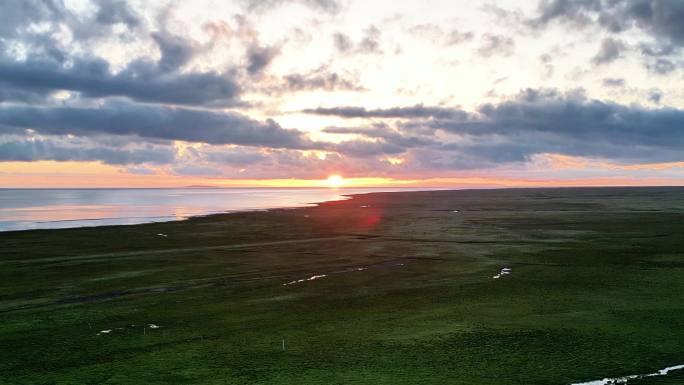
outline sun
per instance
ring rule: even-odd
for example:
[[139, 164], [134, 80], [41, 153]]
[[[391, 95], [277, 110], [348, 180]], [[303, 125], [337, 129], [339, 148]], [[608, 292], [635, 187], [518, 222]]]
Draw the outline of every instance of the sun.
[[330, 175], [327, 179], [326, 183], [329, 187], [334, 188], [341, 187], [344, 183], [345, 182], [342, 176], [338, 175]]

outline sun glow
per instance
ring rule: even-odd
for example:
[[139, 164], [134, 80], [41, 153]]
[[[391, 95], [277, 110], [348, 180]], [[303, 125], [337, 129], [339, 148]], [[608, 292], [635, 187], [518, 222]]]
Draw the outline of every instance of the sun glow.
[[327, 180], [327, 185], [332, 188], [337, 188], [342, 186], [345, 182], [342, 176], [338, 175], [330, 175]]

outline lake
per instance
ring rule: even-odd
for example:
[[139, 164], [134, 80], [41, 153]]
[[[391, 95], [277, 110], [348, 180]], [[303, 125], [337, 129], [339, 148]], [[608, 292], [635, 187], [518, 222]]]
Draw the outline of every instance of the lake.
[[324, 201], [344, 199], [343, 195], [387, 191], [410, 191], [427, 189], [385, 188], [346, 188], [340, 189], [318, 188], [170, 188], [168, 189], [0, 189], [0, 231], [62, 228], [92, 226], [134, 224], [185, 219], [194, 216], [237, 211], [291, 207], [301, 207]]

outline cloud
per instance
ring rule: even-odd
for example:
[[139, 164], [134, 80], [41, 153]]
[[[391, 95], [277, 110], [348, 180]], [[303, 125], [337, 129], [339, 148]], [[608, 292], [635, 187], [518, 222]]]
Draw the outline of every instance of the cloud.
[[114, 74], [110, 71], [108, 62], [98, 58], [74, 59], [69, 67], [44, 58], [31, 58], [24, 61], [17, 61], [0, 58], [0, 85], [20, 90], [24, 100], [29, 92], [38, 95], [48, 92], [63, 90], [78, 92], [84, 97], [96, 98], [117, 96], [129, 98], [136, 101], [178, 104], [185, 105], [236, 105], [239, 94], [238, 84], [230, 74], [209, 73], [176, 73], [168, 74], [158, 68], [156, 64], [146, 61], [136, 61], [130, 64], [121, 72]]
[[426, 137], [407, 135], [399, 131], [395, 130], [384, 124], [375, 124], [370, 127], [328, 127], [322, 130], [324, 133], [341, 134], [352, 134], [373, 139], [380, 139], [386, 143], [405, 148], [419, 147], [438, 144], [432, 137]]
[[513, 54], [515, 47], [515, 43], [513, 38], [507, 36], [491, 34], [488, 33], [481, 36], [478, 52], [482, 57], [488, 58], [496, 55], [505, 56], [509, 56]]
[[313, 90], [324, 90], [328, 91], [339, 90], [349, 90], [358, 91], [363, 90], [358, 79], [349, 75], [336, 72], [329, 72], [328, 68], [324, 66], [315, 70], [302, 74], [289, 74], [284, 77], [284, 88], [290, 91]]
[[467, 31], [462, 31], [454, 29], [447, 36], [446, 40], [446, 44], [450, 46], [461, 44], [473, 40], [474, 36], [473, 32]]
[[347, 106], [335, 107], [327, 108], [321, 107], [303, 110], [304, 113], [319, 115], [326, 115], [337, 116], [345, 118], [442, 118], [463, 119], [468, 115], [464, 111], [451, 108], [428, 106], [419, 104], [411, 107], [397, 107], [382, 109], [366, 109], [365, 107]]
[[249, 47], [247, 54], [247, 72], [252, 76], [260, 74], [271, 62], [278, 54], [279, 50], [275, 47], [262, 47], [257, 44], [254, 44]]
[[205, 159], [210, 162], [228, 165], [238, 165], [243, 166], [263, 161], [267, 159], [267, 156], [258, 150], [241, 148], [228, 148], [230, 149], [221, 148], [219, 149], [212, 149], [207, 151], [203, 151], [202, 156]]
[[70, 107], [0, 106], [0, 126], [20, 128], [28, 128], [47, 134], [90, 136], [99, 134], [122, 135], [136, 135], [143, 138], [197, 142], [213, 144], [235, 144], [281, 148], [308, 148], [313, 145], [299, 131], [283, 128], [273, 121], [259, 122], [235, 113], [223, 113], [189, 109], [134, 104], [122, 102], [108, 102], [100, 107]]
[[608, 64], [612, 62], [621, 57], [622, 53], [626, 47], [624, 43], [620, 40], [611, 38], [607, 38], [602, 41], [601, 46], [599, 50], [592, 60], [594, 64], [599, 65]]
[[[318, 113], [369, 119], [381, 117], [401, 118], [395, 130], [383, 125], [367, 127], [329, 127], [323, 131], [329, 133], [359, 135], [373, 140], [343, 142], [339, 149], [344, 154], [365, 155], [390, 154], [405, 154], [410, 160], [405, 164], [429, 168], [486, 168], [501, 164], [526, 162], [537, 154], [549, 153], [610, 159], [624, 163], [684, 161], [684, 133], [678, 128], [684, 126], [684, 110], [669, 108], [652, 109], [633, 105], [629, 106], [587, 98], [580, 92], [562, 92], [551, 89], [528, 89], [514, 97], [499, 103], [482, 104], [473, 113], [456, 108], [439, 107], [435, 112], [426, 107], [410, 108], [401, 107], [373, 110], [368, 110], [358, 107], [345, 107], [310, 110]], [[416, 138], [406, 133], [420, 133]]]
[[340, 32], [333, 33], [333, 44], [338, 51], [342, 53], [367, 54], [383, 54], [380, 45], [381, 32], [376, 26], [371, 25], [364, 30], [364, 34], [361, 40], [357, 43], [353, 42], [351, 38], [345, 34]]
[[127, 26], [132, 29], [138, 27], [140, 23], [140, 20], [138, 16], [132, 8], [128, 6], [127, 2], [122, 0], [100, 0], [96, 3], [99, 7], [96, 13], [95, 18], [96, 21], [101, 24], [111, 25], [119, 23], [125, 24]]
[[350, 38], [346, 35], [340, 32], [333, 33], [333, 42], [336, 49], [341, 52], [347, 52], [351, 50], [353, 46], [353, 43]]
[[287, 4], [300, 4], [313, 9], [314, 10], [322, 11], [331, 14], [337, 14], [342, 8], [342, 3], [336, 0], [241, 0], [246, 4], [248, 11], [257, 11], [261, 12], [273, 10], [275, 8]]
[[161, 53], [160, 59], [157, 65], [162, 72], [169, 72], [174, 71], [182, 67], [191, 60], [197, 51], [197, 49], [193, 43], [181, 37], [172, 35], [165, 31], [163, 32], [152, 33], [151, 36], [157, 44]]
[[656, 104], [660, 104], [663, 95], [662, 91], [657, 89], [654, 89], [649, 91], [649, 97], [648, 97], [650, 101]]
[[624, 78], [605, 78], [602, 80], [602, 84], [606, 87], [624, 87], [626, 83]]
[[644, 107], [628, 106], [585, 98], [581, 94], [563, 93], [552, 90], [526, 90], [516, 98], [499, 104], [484, 104], [478, 108], [478, 116], [467, 120], [434, 120], [423, 122], [405, 123], [409, 125], [427, 126], [434, 129], [475, 138], [480, 142], [495, 140], [500, 143], [522, 143], [535, 149], [525, 149], [527, 154], [549, 152], [583, 156], [601, 156], [613, 159], [628, 160], [681, 160], [684, 147], [684, 134], [677, 128], [684, 125], [684, 111], [672, 108], [650, 109]]
[[25, 162], [46, 160], [57, 161], [99, 161], [106, 164], [120, 165], [150, 163], [155, 164], [164, 164], [173, 162], [175, 158], [175, 150], [169, 146], [138, 145], [127, 148], [105, 146], [90, 140], [60, 137], [35, 137], [5, 136], [0, 141], [0, 162], [13, 161], [21, 161]]
[[676, 70], [676, 67], [674, 63], [666, 59], [659, 58], [653, 62], [646, 65], [647, 69], [652, 72], [659, 75], [666, 75]]
[[684, 17], [684, 2], [675, 0], [641, 0], [619, 1], [584, 0], [544, 0], [539, 3], [539, 14], [529, 22], [535, 26], [539, 27], [554, 21], [569, 22], [578, 26], [597, 25], [613, 33], [622, 32], [633, 28], [637, 28], [659, 39], [661, 44], [667, 45], [672, 44], [679, 47], [684, 44], [684, 25], [682, 21]]

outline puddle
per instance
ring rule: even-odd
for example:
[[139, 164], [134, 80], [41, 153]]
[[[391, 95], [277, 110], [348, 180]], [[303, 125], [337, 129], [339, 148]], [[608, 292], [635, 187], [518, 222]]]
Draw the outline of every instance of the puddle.
[[632, 375], [625, 376], [621, 377], [611, 378], [606, 378], [599, 380], [577, 383], [569, 384], [572, 385], [609, 385], [628, 384], [632, 380], [646, 378], [648, 377], [665, 376], [672, 371], [684, 369], [684, 365], [677, 365], [675, 366], [667, 367], [656, 372], [648, 374]]
[[510, 275], [512, 270], [509, 268], [502, 268], [498, 274], [493, 276], [492, 278], [494, 279], [498, 279], [506, 275]]
[[168, 235], [162, 233], [158, 233], [157, 236], [166, 237], [168, 237]]

